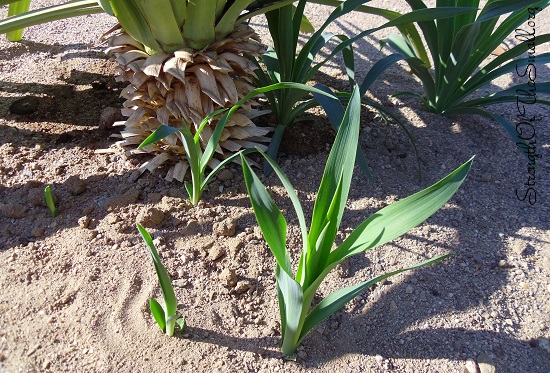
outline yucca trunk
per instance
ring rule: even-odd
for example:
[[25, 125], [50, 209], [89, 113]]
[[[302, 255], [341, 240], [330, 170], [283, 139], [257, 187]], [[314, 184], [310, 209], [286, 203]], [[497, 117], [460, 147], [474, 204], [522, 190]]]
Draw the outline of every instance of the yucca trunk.
[[[214, 26], [217, 17], [207, 21], [208, 14], [190, 2], [184, 7], [170, 8], [172, 12], [144, 12], [144, 1], [111, 1], [115, 15], [122, 24], [110, 32], [107, 53], [119, 63], [117, 80], [130, 83], [120, 95], [126, 99], [121, 112], [129, 119], [116, 124], [123, 125], [121, 145], [127, 148], [129, 154], [148, 152], [156, 154], [155, 158], [143, 165], [141, 171], [154, 169], [170, 159], [174, 163], [167, 175], [168, 180], [176, 179], [182, 182], [188, 167], [182, 140], [175, 134], [159, 142], [137, 150], [139, 144], [162, 124], [177, 127], [187, 126], [194, 132], [205, 117], [218, 109], [232, 106], [254, 88], [252, 84], [255, 66], [248, 58], [259, 56], [264, 50], [256, 33], [248, 25], [223, 22], [224, 19], [233, 19], [227, 14]], [[269, 139], [265, 136], [270, 132], [269, 128], [256, 126], [251, 119], [263, 113], [253, 108], [258, 105], [251, 101], [236, 112], [226, 126], [217, 150], [217, 158], [223, 159], [242, 149], [257, 146], [264, 148]], [[214, 117], [201, 133], [201, 143], [205, 146], [220, 118]], [[221, 32], [230, 25], [234, 28], [231, 33]], [[147, 24], [149, 28], [135, 27], [141, 23]], [[214, 157], [212, 167], [219, 161]], [[224, 9], [216, 9], [216, 14]]]

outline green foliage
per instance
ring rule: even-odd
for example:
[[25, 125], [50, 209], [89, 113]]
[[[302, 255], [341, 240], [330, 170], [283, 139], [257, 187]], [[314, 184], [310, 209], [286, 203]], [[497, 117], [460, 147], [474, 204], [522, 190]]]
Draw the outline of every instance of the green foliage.
[[0, 20], [0, 34], [12, 32], [21, 29], [31, 26], [72, 17], [91, 14], [99, 13], [103, 12], [102, 8], [98, 5], [98, 0], [78, 0], [31, 11], [12, 15], [4, 20]]
[[[531, 38], [521, 38], [521, 43], [494, 58], [490, 56], [504, 41], [509, 35], [523, 29], [529, 20], [534, 20], [539, 10], [548, 7], [550, 1], [518, 0], [489, 0], [478, 14], [474, 12], [458, 15], [436, 21], [416, 21], [426, 40], [434, 65], [433, 74], [416, 51], [413, 44], [402, 36], [392, 35], [385, 41], [405, 56], [412, 71], [422, 82], [425, 96], [420, 96], [412, 92], [403, 92], [399, 94], [416, 96], [423, 102], [429, 111], [448, 116], [459, 114], [480, 114], [493, 119], [503, 126], [516, 141], [517, 134], [514, 126], [501, 116], [485, 109], [486, 106], [500, 103], [517, 101], [517, 90], [529, 90], [526, 84], [514, 86], [499, 92], [474, 98], [469, 96], [501, 76], [513, 72], [523, 73], [529, 69], [529, 63], [544, 64], [550, 62], [550, 53], [535, 54], [534, 60], [524, 56], [535, 43], [537, 47], [550, 41], [550, 34], [541, 35]], [[459, 6], [479, 7], [480, 0], [465, 0], [459, 1], [437, 0], [436, 9], [450, 5]], [[427, 8], [422, 0], [406, 0], [413, 10]], [[537, 95], [550, 94], [550, 84], [537, 84]], [[548, 105], [550, 102], [542, 99], [536, 101]]]
[[[261, 57], [265, 70], [258, 65], [256, 72], [259, 87], [279, 82], [288, 82], [307, 83], [329, 61], [339, 53], [342, 53], [347, 73], [352, 81], [354, 77], [354, 60], [352, 44], [357, 40], [386, 27], [397, 27], [421, 45], [418, 35], [411, 31], [411, 23], [420, 20], [427, 20], [461, 14], [471, 10], [470, 8], [421, 9], [405, 15], [373, 8], [362, 9], [382, 15], [390, 20], [381, 26], [366, 30], [350, 38], [344, 35], [336, 35], [324, 30], [333, 22], [371, 0], [349, 0], [342, 2], [334, 2], [335, 9], [320, 27], [308, 39], [298, 52], [298, 39], [305, 7], [307, 0], [300, 0], [295, 8], [289, 4], [266, 13], [270, 33], [273, 40], [273, 46]], [[284, 131], [288, 126], [301, 120], [305, 111], [319, 104], [315, 99], [307, 98], [308, 92], [291, 90], [273, 92], [266, 95], [278, 124], [267, 153], [274, 159], [278, 152]], [[328, 56], [318, 63], [314, 61], [322, 48], [333, 38], [339, 43]], [[363, 98], [363, 103], [377, 109], [385, 118], [392, 115], [386, 109], [370, 100]], [[384, 69], [376, 70], [379, 74], [395, 61], [386, 58]], [[266, 163], [265, 172], [271, 172], [270, 165]], [[376, 79], [377, 75], [370, 77]]]
[[[5, 5], [2, 3], [9, 3], [8, 12], [8, 17], [14, 16], [28, 12], [32, 0], [9, 0], [7, 1], [2, 1], [0, 4]], [[12, 42], [16, 42], [21, 41], [24, 29], [17, 29], [6, 34], [7, 39]]]
[[[195, 134], [193, 135], [188, 125], [184, 122], [182, 128], [178, 128], [162, 125], [143, 141], [138, 148], [142, 148], [174, 134], [180, 136], [185, 149], [191, 173], [191, 183], [185, 182], [185, 188], [193, 205], [198, 204], [203, 193], [213, 176], [227, 164], [232, 161], [237, 160], [240, 155], [254, 151], [250, 149], [243, 150], [225, 159], [220, 163], [206, 176], [206, 169], [213, 157], [217, 147], [224, 128], [231, 115], [246, 102], [257, 95], [271, 92], [275, 90], [288, 89], [299, 91], [312, 92], [322, 96], [328, 96], [335, 100], [337, 99], [330, 93], [319, 89], [310, 87], [304, 84], [290, 83], [285, 83], [274, 84], [270, 86], [254, 89], [230, 108], [224, 108], [215, 111], [204, 119]], [[200, 134], [212, 117], [225, 113], [220, 119], [216, 127], [208, 141], [206, 148], [203, 153], [200, 142]]]
[[243, 156], [242, 158], [243, 174], [255, 215], [266, 241], [276, 260], [276, 275], [282, 331], [282, 351], [285, 356], [292, 355], [305, 337], [314, 326], [331, 315], [360, 293], [379, 281], [398, 273], [442, 261], [447, 255], [439, 256], [409, 267], [401, 269], [337, 291], [329, 295], [312, 309], [311, 305], [317, 290], [328, 273], [346, 258], [378, 246], [398, 237], [422, 222], [443, 206], [457, 190], [469, 171], [472, 159], [437, 183], [426, 189], [384, 208], [366, 220], [337, 248], [332, 250], [346, 204], [352, 178], [358, 140], [361, 104], [359, 87], [355, 86], [330, 153], [315, 202], [310, 227], [308, 232], [303, 211], [293, 186], [275, 162], [266, 153], [260, 152], [270, 164], [282, 182], [291, 200], [297, 215], [302, 235], [303, 247], [296, 274], [293, 275], [290, 257], [286, 247], [286, 235], [287, 223], [281, 212]]
[[50, 186], [46, 186], [45, 190], [44, 191], [44, 200], [47, 207], [49, 211], [51, 216], [55, 218], [56, 217], [58, 216], [58, 211], [56, 207]]
[[169, 336], [173, 336], [176, 324], [183, 330], [185, 327], [185, 320], [177, 312], [177, 301], [168, 272], [162, 263], [157, 250], [150, 235], [140, 224], [135, 223], [146, 244], [150, 255], [153, 261], [156, 273], [162, 290], [164, 301], [164, 308], [153, 298], [150, 299], [150, 309], [152, 314], [162, 331]]

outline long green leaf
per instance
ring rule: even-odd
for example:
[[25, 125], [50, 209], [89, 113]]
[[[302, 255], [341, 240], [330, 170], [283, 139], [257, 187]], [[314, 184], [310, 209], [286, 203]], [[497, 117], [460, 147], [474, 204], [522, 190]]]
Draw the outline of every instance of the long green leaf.
[[446, 203], [458, 189], [465, 178], [473, 162], [473, 158], [435, 184], [425, 189], [384, 208], [366, 220], [335, 250], [330, 253], [329, 262], [339, 262], [350, 256], [386, 243], [400, 236], [421, 223], [434, 213]]
[[292, 270], [289, 257], [286, 248], [286, 231], [287, 225], [286, 220], [277, 206], [259, 179], [253, 171], [243, 155], [241, 155], [241, 161], [245, 183], [247, 188], [255, 215], [264, 237], [271, 251], [275, 257], [279, 267], [292, 278]]
[[166, 318], [164, 310], [160, 304], [154, 298], [150, 298], [150, 310], [155, 320], [159, 326], [162, 331], [165, 332], [166, 330]]
[[215, 40], [215, 33], [216, 1], [189, 0], [187, 4], [187, 16], [186, 23], [183, 29], [184, 38], [188, 46], [196, 50], [202, 49]]
[[337, 290], [326, 297], [309, 312], [303, 325], [298, 343], [300, 343], [307, 334], [317, 325], [322, 321], [329, 317], [335, 312], [344, 306], [351, 300], [373, 285], [383, 280], [399, 273], [424, 267], [442, 261], [450, 255], [442, 255], [408, 267], [385, 274], [356, 285]]
[[284, 309], [284, 328], [282, 340], [282, 351], [285, 356], [289, 356], [295, 352], [300, 334], [303, 320], [302, 316], [308, 309], [304, 309], [303, 298], [303, 291], [301, 286], [284, 270], [280, 270], [278, 265], [277, 278], [277, 286], [283, 302], [279, 307]]
[[[21, 14], [28, 12], [32, 0], [20, 0], [10, 4], [8, 10], [8, 17]], [[20, 29], [7, 33], [6, 38], [11, 42], [16, 42], [21, 41], [24, 29]]]
[[[350, 100], [326, 164], [322, 179], [314, 206], [311, 226], [308, 238], [308, 251], [305, 264], [307, 274], [303, 286], [307, 287], [324, 268], [342, 217], [346, 203], [351, 183], [357, 150], [361, 105], [359, 87], [355, 86]], [[325, 232], [322, 237], [321, 232]]]
[[138, 223], [135, 223], [146, 244], [150, 255], [153, 261], [156, 272], [162, 291], [164, 299], [166, 311], [166, 320], [176, 314], [177, 306], [177, 302], [170, 278], [166, 269], [162, 263], [159, 255], [156, 249], [152, 239], [148, 232]]
[[0, 20], [0, 34], [44, 23], [67, 18], [104, 12], [98, 4], [96, 0], [80, 0], [76, 1], [35, 10]]
[[133, 38], [141, 43], [148, 48], [148, 52], [152, 53], [156, 51], [161, 51], [162, 48], [155, 38], [147, 24], [147, 20], [133, 1], [129, 0], [110, 0], [111, 7], [115, 16], [125, 31]]

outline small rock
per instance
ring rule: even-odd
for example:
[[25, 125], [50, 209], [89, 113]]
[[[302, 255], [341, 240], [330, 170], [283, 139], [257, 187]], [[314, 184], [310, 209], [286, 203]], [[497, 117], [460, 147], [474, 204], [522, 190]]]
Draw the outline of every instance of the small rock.
[[218, 175], [217, 177], [222, 181], [228, 181], [233, 179], [233, 173], [229, 170], [227, 169], [223, 169]]
[[181, 231], [182, 234], [187, 235], [195, 235], [200, 232], [200, 226], [197, 220], [190, 220], [187, 224]]
[[99, 123], [99, 130], [107, 130], [113, 127], [113, 125], [115, 122], [124, 120], [124, 117], [121, 112], [120, 108], [110, 107], [106, 107], [101, 111]]
[[340, 278], [345, 278], [349, 277], [350, 273], [350, 265], [348, 260], [345, 260], [339, 264], [337, 268], [337, 273]]
[[232, 257], [235, 257], [243, 246], [243, 242], [237, 238], [232, 238], [234, 239], [230, 239], [228, 243], [229, 252]]
[[307, 358], [307, 354], [306, 352], [302, 350], [297, 353], [298, 358], [302, 360], [306, 359]]
[[227, 268], [226, 268], [222, 270], [222, 271], [218, 276], [219, 280], [221, 281], [223, 286], [228, 287], [235, 287], [237, 283], [237, 277], [235, 271]]
[[226, 254], [225, 249], [218, 245], [214, 245], [209, 249], [208, 258], [209, 260], [214, 261], [220, 258]]
[[32, 230], [31, 235], [36, 238], [41, 237], [44, 235], [45, 231], [45, 229], [41, 227], [37, 227]]
[[477, 358], [477, 362], [479, 369], [480, 373], [495, 373], [496, 371], [495, 365], [493, 361], [490, 356], [486, 355], [488, 354], [480, 353]]
[[411, 285], [407, 285], [405, 289], [405, 292], [408, 294], [412, 294], [414, 290], [414, 289]]
[[43, 186], [42, 188], [38, 187], [40, 188], [34, 188], [29, 190], [27, 197], [28, 197], [28, 201], [34, 206], [44, 206], [46, 205], [44, 199], [44, 190]]
[[499, 261], [498, 266], [501, 268], [505, 268], [507, 267], [507, 263], [506, 260], [503, 259]]
[[249, 281], [245, 280], [241, 281], [239, 281], [235, 286], [234, 291], [235, 293], [240, 294], [249, 290], [252, 286], [252, 285]]
[[21, 204], [17, 203], [8, 203], [6, 204], [0, 204], [0, 214], [4, 216], [5, 218], [9, 218], [20, 219], [25, 217], [28, 210], [29, 209], [25, 206]]
[[122, 195], [116, 195], [109, 198], [104, 202], [109, 210], [117, 206], [125, 207], [138, 201], [140, 194], [140, 190], [132, 190]]
[[39, 99], [34, 96], [27, 96], [20, 99], [16, 100], [10, 105], [9, 110], [12, 114], [24, 115], [28, 115], [34, 113], [38, 110], [39, 104]]
[[465, 365], [463, 371], [465, 373], [480, 373], [476, 362], [472, 359], [468, 359], [465, 363]]
[[396, 145], [395, 144], [392, 140], [388, 139], [384, 141], [384, 145], [388, 151], [391, 151], [396, 149]]
[[177, 280], [173, 280], [172, 283], [175, 287], [186, 287], [188, 284], [188, 280], [186, 279], [175, 279]]
[[65, 183], [66, 187], [70, 194], [75, 195], [79, 195], [85, 192], [86, 190], [86, 182], [76, 175], [73, 175], [68, 178]]
[[155, 227], [161, 224], [164, 219], [164, 213], [159, 209], [152, 207], [148, 207], [150, 208], [145, 208], [141, 210], [136, 219], [138, 223], [147, 228]]
[[88, 228], [90, 223], [90, 218], [88, 216], [84, 216], [80, 218], [79, 217], [78, 222], [79, 226], [83, 228]]
[[234, 235], [236, 230], [236, 223], [234, 219], [230, 218], [228, 218], [221, 222], [217, 223], [214, 224], [213, 228], [214, 234], [218, 235], [219, 236], [224, 236], [228, 237]]

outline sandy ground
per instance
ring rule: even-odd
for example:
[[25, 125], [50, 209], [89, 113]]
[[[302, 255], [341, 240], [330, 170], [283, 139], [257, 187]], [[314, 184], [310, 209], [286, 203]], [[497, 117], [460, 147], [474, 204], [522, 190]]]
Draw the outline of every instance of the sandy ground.
[[[428, 113], [413, 99], [388, 99], [388, 95], [405, 89], [419, 91], [420, 86], [401, 64], [385, 72], [371, 94], [405, 121], [420, 148], [423, 180], [416, 173], [417, 161], [410, 143], [398, 125], [386, 125], [373, 113], [366, 111], [360, 139], [374, 175], [374, 183], [367, 180], [357, 169], [339, 237], [343, 240], [358, 224], [375, 211], [438, 180], [475, 154], [474, 167], [458, 194], [427, 222], [387, 245], [352, 259], [329, 276], [319, 295], [325, 295], [344, 286], [444, 253], [453, 253], [452, 258], [434, 266], [394, 277], [361, 295], [314, 330], [304, 341], [296, 362], [284, 361], [279, 351], [279, 326], [274, 279], [275, 262], [257, 228], [238, 166], [234, 165], [210, 186], [198, 207], [189, 206], [181, 184], [165, 182], [163, 170], [134, 179], [135, 172], [148, 157], [126, 158], [111, 136], [105, 109], [120, 107], [119, 91], [124, 87], [114, 81], [114, 64], [107, 60], [96, 40], [115, 23], [107, 15], [95, 15], [29, 28], [22, 43], [0, 42], [0, 289], [0, 372], [133, 372], [137, 371], [272, 372], [282, 371], [373, 372], [550, 372], [550, 203], [548, 109], [538, 105], [533, 111], [544, 117], [536, 131], [540, 167], [536, 172], [536, 204], [518, 201], [516, 189], [522, 197], [528, 175], [526, 160], [502, 129], [481, 117], [444, 118]], [[296, 187], [309, 215], [330, 145], [318, 126], [327, 121], [320, 116], [305, 130], [295, 130], [285, 139], [287, 151], [278, 160]], [[171, 276], [189, 329], [173, 338], [164, 337], [148, 312], [148, 298], [161, 296], [152, 264], [135, 227], [135, 220], [148, 224]], [[289, 247], [295, 259], [302, 244], [290, 203], [275, 176], [264, 179], [289, 221]], [[388, 51], [379, 52], [374, 36], [357, 43], [359, 76]], [[354, 15], [335, 22], [331, 27], [352, 34], [366, 25], [382, 23], [377, 17]], [[317, 78], [328, 84], [344, 87], [337, 59]], [[44, 186], [51, 185], [59, 207], [59, 217], [52, 219], [42, 201]], [[311, 6], [310, 17], [316, 25], [328, 14], [324, 7]], [[537, 65], [537, 82], [549, 82], [549, 65]], [[540, 32], [550, 29], [550, 14], [546, 11], [538, 15]], [[511, 119], [516, 107], [506, 104], [494, 109]], [[28, 113], [14, 113], [14, 104], [24, 96]], [[260, 18], [251, 22], [266, 41], [267, 30]], [[502, 87], [518, 79], [511, 75], [497, 82]], [[405, 10], [401, 2], [390, 1], [390, 9]], [[96, 153], [101, 149], [111, 149], [110, 153]]]

